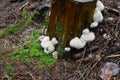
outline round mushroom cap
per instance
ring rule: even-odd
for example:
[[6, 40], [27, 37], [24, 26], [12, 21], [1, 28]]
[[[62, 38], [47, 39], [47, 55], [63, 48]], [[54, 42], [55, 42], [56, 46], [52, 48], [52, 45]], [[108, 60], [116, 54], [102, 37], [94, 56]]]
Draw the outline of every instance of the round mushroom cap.
[[40, 35], [42, 36], [39, 36], [38, 40], [41, 41], [44, 39], [45, 35]]
[[92, 24], [91, 22], [90, 28], [93, 28], [98, 26], [98, 22], [93, 22]]
[[55, 48], [52, 43], [53, 42], [49, 41], [45, 44], [44, 45], [44, 52], [48, 54], [48, 53], [52, 53], [55, 49]]
[[86, 42], [84, 40], [77, 37], [73, 38], [70, 42], [69, 45], [74, 48], [79, 49], [83, 48], [86, 44]]
[[88, 34], [89, 33], [89, 29], [87, 28], [82, 31], [83, 34]]
[[93, 18], [94, 22], [102, 22], [103, 20], [103, 16], [101, 12], [98, 8], [96, 8], [94, 13]]
[[68, 52], [72, 49], [70, 47], [66, 47], [63, 49], [67, 52]]
[[81, 39], [82, 39], [87, 42], [90, 42], [94, 40], [95, 38], [95, 34], [92, 32], [91, 32], [87, 34], [83, 34], [81, 35]]
[[104, 9], [104, 6], [102, 2], [99, 0], [97, 2], [97, 8], [101, 11], [105, 10]]
[[41, 44], [41, 45], [44, 49], [44, 44], [49, 41], [50, 41], [50, 40], [49, 36], [45, 36], [42, 41]]
[[54, 36], [51, 41], [54, 46], [57, 44], [58, 44], [58, 42], [56, 38]]

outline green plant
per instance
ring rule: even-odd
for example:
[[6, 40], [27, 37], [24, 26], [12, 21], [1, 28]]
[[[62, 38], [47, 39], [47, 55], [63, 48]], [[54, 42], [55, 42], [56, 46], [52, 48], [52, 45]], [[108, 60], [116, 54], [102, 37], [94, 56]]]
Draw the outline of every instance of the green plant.
[[9, 80], [10, 80], [10, 79], [14, 74], [14, 64], [12, 63], [6, 63], [6, 71], [8, 75], [9, 73], [10, 78], [9, 76]]
[[40, 34], [40, 30], [36, 30], [32, 33], [30, 41], [28, 41], [28, 43], [21, 48], [19, 48], [12, 54], [9, 56], [15, 60], [16, 59], [22, 59], [22, 61], [31, 62], [32, 60], [36, 60], [37, 59], [39, 64], [41, 67], [46, 66], [46, 65], [50, 67], [51, 66], [53, 66], [56, 62], [56, 60], [52, 58], [52, 55], [50, 54], [43, 53], [45, 52], [43, 51], [41, 46], [40, 45], [39, 41], [36, 39], [38, 38]]
[[43, 26], [44, 24], [47, 28], [48, 24], [49, 16], [49, 12], [47, 10], [45, 13], [46, 17], [45, 15], [45, 20]]
[[49, 15], [49, 13], [50, 12], [46, 11], [43, 13], [46, 15], [45, 18], [43, 25], [42, 29], [43, 27], [43, 31], [44, 30], [48, 28]]
[[59, 56], [63, 56], [64, 54], [64, 49], [63, 44], [64, 46], [63, 39], [63, 29], [61, 24], [59, 23], [57, 23], [56, 26], [57, 33], [58, 39], [58, 50], [57, 48], [58, 54]]
[[32, 22], [32, 17], [34, 17], [34, 13], [30, 15], [28, 15], [28, 13], [25, 9], [22, 14], [22, 17], [17, 24], [13, 25], [10, 25], [6, 28], [2, 30], [4, 31], [0, 32], [0, 38], [2, 38], [8, 35], [15, 33], [24, 29], [29, 26]]

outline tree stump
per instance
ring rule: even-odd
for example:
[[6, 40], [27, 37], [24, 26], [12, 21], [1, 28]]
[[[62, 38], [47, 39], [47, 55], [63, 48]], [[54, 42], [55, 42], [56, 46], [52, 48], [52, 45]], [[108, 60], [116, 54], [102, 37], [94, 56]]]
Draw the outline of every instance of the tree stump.
[[49, 19], [48, 28], [47, 34], [51, 37], [57, 37], [59, 41], [59, 43], [64, 43], [61, 45], [65, 47], [68, 46], [71, 39], [79, 35], [79, 34], [84, 28], [88, 27], [93, 20], [93, 16], [95, 8], [96, 8], [96, 4], [97, 0], [95, 0], [87, 2], [76, 2], [72, 0], [54, 0], [52, 1], [51, 14]]

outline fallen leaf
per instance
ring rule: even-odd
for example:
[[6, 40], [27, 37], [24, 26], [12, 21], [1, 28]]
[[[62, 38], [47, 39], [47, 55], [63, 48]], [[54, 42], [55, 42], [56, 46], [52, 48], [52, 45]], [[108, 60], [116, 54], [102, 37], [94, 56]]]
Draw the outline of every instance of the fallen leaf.
[[112, 62], [108, 62], [103, 66], [105, 67], [101, 68], [101, 72], [100, 76], [102, 80], [110, 80], [112, 76], [114, 76], [118, 74], [120, 69], [117, 64], [116, 64]]
[[100, 76], [103, 80], [110, 80], [112, 76], [112, 71], [110, 69], [106, 68], [102, 68], [101, 71], [102, 72]]

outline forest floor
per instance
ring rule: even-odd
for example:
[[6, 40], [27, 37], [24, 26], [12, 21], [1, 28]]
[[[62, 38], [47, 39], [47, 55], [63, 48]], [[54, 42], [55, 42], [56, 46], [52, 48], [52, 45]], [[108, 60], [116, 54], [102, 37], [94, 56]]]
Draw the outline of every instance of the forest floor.
[[[17, 46], [21, 46], [25, 44], [30, 38], [32, 32], [37, 29], [41, 30], [42, 24], [43, 26], [43, 21], [36, 24], [32, 24], [25, 29], [19, 32], [9, 35], [6, 37], [0, 39], [0, 80], [3, 79], [7, 78], [13, 80], [100, 80], [101, 69], [104, 65], [107, 62], [111, 62], [116, 63], [120, 68], [120, 1], [118, 0], [101, 0], [105, 6], [106, 7], [104, 11], [103, 10], [104, 19], [102, 23], [100, 23], [98, 27], [91, 30], [96, 33], [96, 40], [88, 44], [85, 48], [74, 54], [73, 55], [66, 58], [58, 59], [57, 62], [54, 66], [50, 67], [46, 67], [41, 69], [38, 65], [37, 67], [36, 61], [33, 61], [29, 63], [24, 62], [24, 63], [17, 61], [14, 63], [14, 67], [13, 69], [11, 74], [11, 72], [7, 73], [6, 69], [8, 62], [12, 62], [8, 59], [8, 55], [12, 53], [17, 47]], [[13, 2], [16, 0], [0, 0], [0, 32], [4, 29], [8, 27], [8, 25], [15, 24], [19, 21], [22, 15], [23, 9], [26, 9], [29, 13], [33, 12], [33, 9], [37, 6], [43, 4], [44, 2], [48, 0], [17, 0], [22, 2]], [[120, 80], [120, 71], [117, 75], [112, 77], [111, 80]], [[109, 39], [106, 39], [102, 36], [105, 34], [109, 35]], [[11, 75], [12, 73], [12, 77], [11, 79]], [[11, 66], [8, 67], [11, 68]]]

